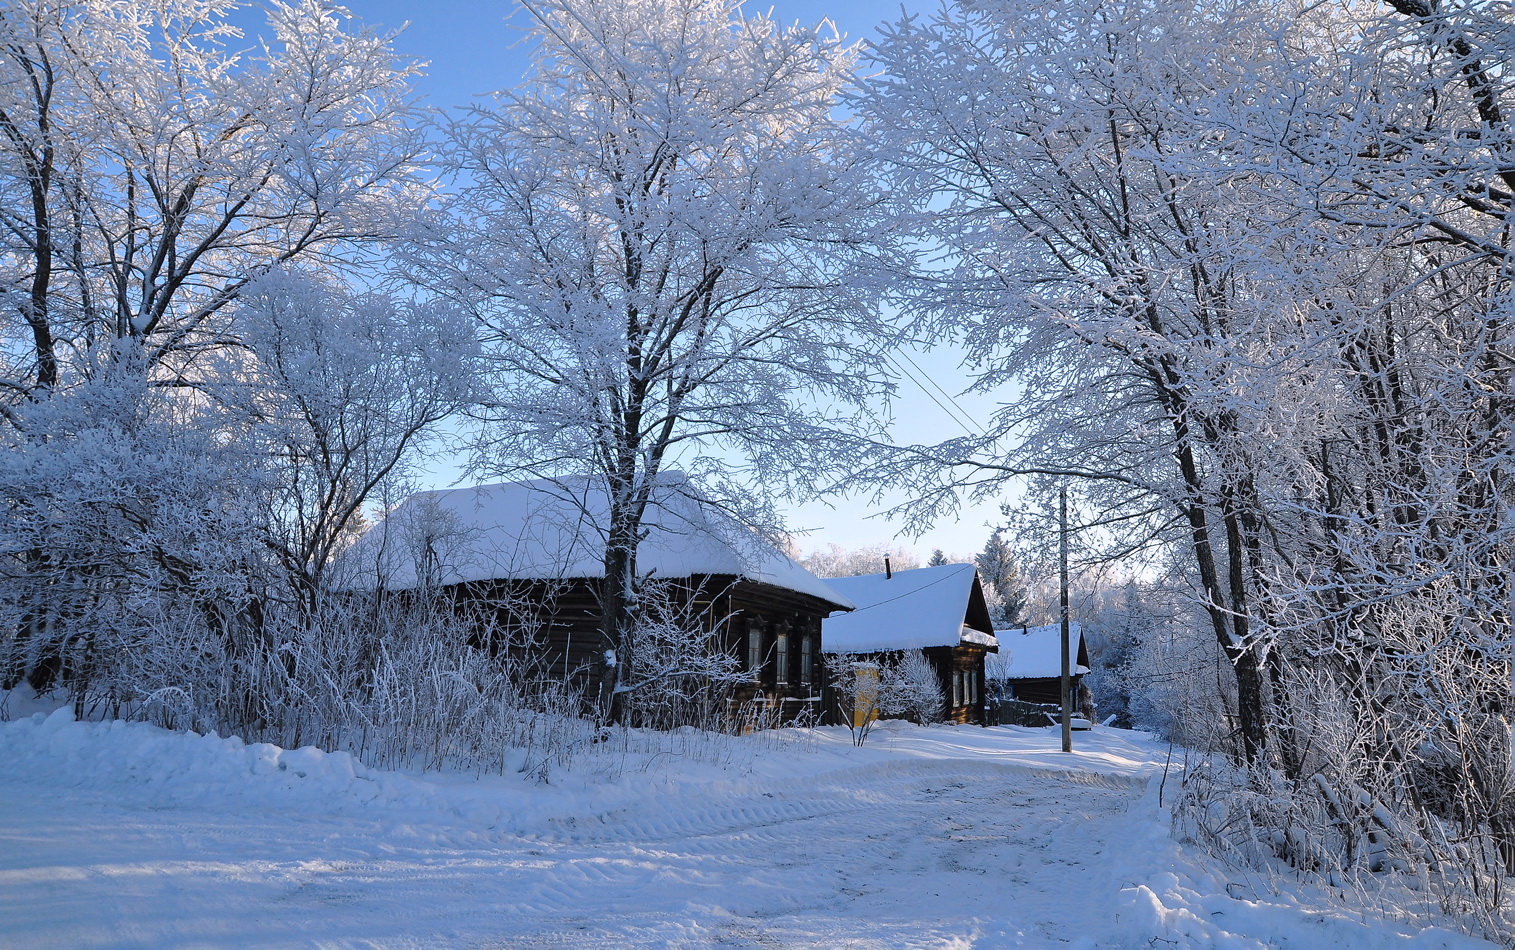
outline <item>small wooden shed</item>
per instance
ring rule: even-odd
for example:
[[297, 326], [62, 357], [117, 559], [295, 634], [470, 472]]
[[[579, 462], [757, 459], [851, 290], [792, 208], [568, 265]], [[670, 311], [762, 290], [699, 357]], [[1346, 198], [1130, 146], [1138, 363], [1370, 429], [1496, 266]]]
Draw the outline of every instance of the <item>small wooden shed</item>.
[[946, 702], [943, 716], [952, 723], [983, 723], [985, 696], [985, 657], [999, 650], [976, 566], [968, 564], [949, 565], [828, 580], [831, 586], [855, 605], [854, 611], [829, 617], [822, 624], [823, 649], [830, 658], [868, 659], [894, 661], [906, 650], [920, 650], [936, 669]]
[[[1024, 626], [997, 630], [996, 635], [1001, 645], [1001, 653], [987, 664], [989, 682], [1003, 701], [1061, 706], [1061, 664], [1060, 655], [1061, 623], [1030, 627]], [[1070, 622], [1069, 653], [1072, 695], [1076, 706], [1082, 677], [1090, 671], [1089, 659], [1079, 622]]]

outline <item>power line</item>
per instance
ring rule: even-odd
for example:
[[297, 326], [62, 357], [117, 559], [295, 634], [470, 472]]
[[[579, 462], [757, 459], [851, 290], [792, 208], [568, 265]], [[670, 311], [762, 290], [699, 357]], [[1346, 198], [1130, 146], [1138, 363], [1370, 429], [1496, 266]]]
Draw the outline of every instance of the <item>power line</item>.
[[[947, 581], [952, 580], [960, 575], [961, 571], [952, 571], [937, 579], [921, 585], [884, 600], [858, 607], [844, 615], [848, 617], [856, 616], [864, 612], [913, 595]], [[942, 565], [957, 568], [973, 566], [965, 564]], [[933, 568], [925, 568], [929, 570]]]
[[952, 409], [940, 399], [907, 369], [890, 355], [886, 354], [885, 359], [899, 372], [901, 376], [908, 379], [950, 418], [971, 437], [979, 434], [969, 427], [972, 420], [954, 413]]
[[901, 351], [900, 355], [905, 359], [954, 406], [961, 416], [969, 422], [981, 434], [986, 434], [982, 425], [957, 401], [956, 397], [940, 386], [928, 372], [919, 366], [907, 352]]

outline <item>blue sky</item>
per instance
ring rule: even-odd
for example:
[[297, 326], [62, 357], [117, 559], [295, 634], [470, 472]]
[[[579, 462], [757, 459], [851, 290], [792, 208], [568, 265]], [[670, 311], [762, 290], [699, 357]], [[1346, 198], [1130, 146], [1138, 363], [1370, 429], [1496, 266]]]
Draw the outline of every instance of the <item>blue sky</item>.
[[[520, 80], [528, 64], [523, 46], [516, 45], [521, 33], [506, 23], [516, 5], [508, 0], [437, 0], [425, 4], [409, 0], [349, 0], [344, 4], [358, 21], [395, 30], [409, 22], [396, 44], [400, 52], [428, 62], [427, 75], [420, 85], [434, 106], [462, 105], [468, 97], [507, 88]], [[850, 40], [872, 38], [876, 25], [899, 17], [902, 8], [896, 0], [824, 0], [820, 3], [784, 0], [770, 4], [750, 3], [744, 8], [750, 13], [770, 11], [782, 22], [814, 23], [828, 17]], [[929, 9], [931, 5], [912, 0], [909, 9]]]
[[[416, 87], [434, 107], [451, 107], [464, 104], [471, 98], [518, 84], [529, 66], [520, 31], [508, 22], [515, 5], [507, 0], [439, 0], [427, 4], [406, 0], [349, 0], [346, 5], [357, 21], [387, 29], [404, 28], [395, 41], [400, 53], [428, 63]], [[850, 548], [878, 542], [899, 542], [916, 548], [924, 561], [935, 547], [968, 556], [981, 549], [997, 513], [993, 504], [965, 510], [950, 523], [941, 523], [921, 538], [895, 537], [899, 528], [874, 516], [879, 509], [864, 499], [838, 499], [833, 506], [814, 504], [790, 508], [791, 528], [807, 532], [799, 541], [805, 551], [833, 542]], [[902, 16], [899, 0], [784, 0], [770, 4], [748, 4], [747, 12], [768, 11], [783, 22], [815, 23], [826, 17], [850, 40], [872, 39], [879, 24]], [[896, 441], [931, 442], [963, 433], [962, 427], [936, 403], [948, 401], [907, 378], [902, 380], [894, 408]], [[966, 379], [955, 354], [940, 352], [912, 355], [920, 371], [955, 396], [966, 386]], [[981, 424], [992, 410], [992, 399], [961, 398], [971, 416]], [[437, 472], [437, 487], [446, 487], [459, 475], [447, 466]], [[932, 10], [937, 0], [912, 0], [907, 9]], [[909, 488], [903, 488], [892, 495], [901, 501]]]

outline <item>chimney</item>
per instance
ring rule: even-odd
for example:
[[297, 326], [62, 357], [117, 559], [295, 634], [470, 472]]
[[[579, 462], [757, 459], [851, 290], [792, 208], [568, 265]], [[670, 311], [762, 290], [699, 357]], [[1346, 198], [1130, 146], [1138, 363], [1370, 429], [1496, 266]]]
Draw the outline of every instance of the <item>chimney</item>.
[[886, 580], [892, 579], [892, 570], [889, 556], [885, 554], [884, 560]]

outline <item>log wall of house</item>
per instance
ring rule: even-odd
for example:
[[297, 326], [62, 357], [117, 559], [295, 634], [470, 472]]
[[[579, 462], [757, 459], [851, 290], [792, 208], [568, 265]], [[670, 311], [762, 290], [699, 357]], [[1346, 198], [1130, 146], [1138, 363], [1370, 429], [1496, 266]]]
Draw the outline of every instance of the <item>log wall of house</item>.
[[961, 644], [955, 647], [929, 648], [923, 651], [936, 667], [947, 705], [946, 721], [964, 724], [980, 724], [984, 723], [985, 687], [985, 665], [986, 647], [969, 644]]
[[[824, 680], [820, 649], [820, 620], [835, 607], [826, 601], [797, 592], [723, 575], [706, 575], [679, 581], [670, 590], [670, 597], [753, 674], [731, 691], [731, 703], [756, 724], [814, 720], [820, 714], [820, 687]], [[456, 585], [445, 592], [455, 611], [468, 620], [475, 644], [512, 658], [528, 679], [550, 678], [585, 687], [603, 646], [598, 579], [570, 579], [556, 581], [494, 580]]]
[[[1039, 704], [1061, 705], [1060, 676], [1047, 677], [1009, 677], [994, 685], [1003, 699]], [[1075, 654], [1072, 660], [1074, 671], [1079, 668], [1090, 669], [1087, 641], [1080, 636]], [[1078, 704], [1078, 690], [1084, 674], [1074, 672], [1071, 676], [1071, 695], [1075, 709]], [[1013, 657], [1014, 641], [1013, 634], [1006, 638]]]
[[748, 715], [776, 722], [816, 721], [821, 713], [821, 688], [824, 682], [824, 669], [820, 657], [820, 621], [833, 607], [814, 598], [765, 585], [742, 584], [733, 587], [727, 602], [726, 649], [742, 659], [745, 668], [753, 675], [733, 690], [733, 702], [743, 707]]
[[[1003, 698], [1032, 703], [1060, 706], [1061, 702], [1060, 676], [1048, 678], [1026, 678], [1005, 680], [1002, 689]], [[1071, 696], [1076, 707], [1079, 685], [1082, 679], [1082, 674], [1071, 676]]]
[[596, 583], [582, 578], [559, 581], [517, 580], [495, 580], [467, 583], [448, 588], [446, 594], [458, 614], [468, 620], [474, 644], [516, 662], [523, 679], [529, 681], [550, 680], [568, 682], [581, 687], [587, 684], [601, 650], [599, 595]]

